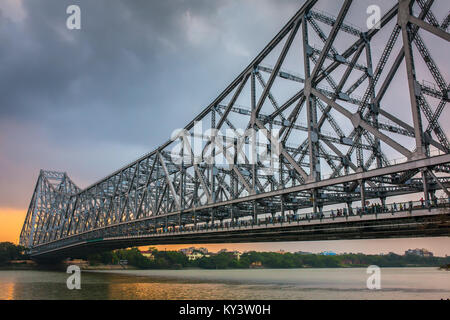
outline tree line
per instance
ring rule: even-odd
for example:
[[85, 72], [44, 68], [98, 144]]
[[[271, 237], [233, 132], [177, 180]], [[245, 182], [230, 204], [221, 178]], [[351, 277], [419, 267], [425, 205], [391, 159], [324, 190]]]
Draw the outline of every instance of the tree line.
[[16, 245], [10, 242], [0, 242], [0, 265], [4, 265], [8, 263], [9, 261], [14, 260], [19, 260], [26, 259], [28, 258], [26, 254], [25, 253], [25, 248], [21, 246]]
[[[243, 253], [239, 258], [231, 252], [223, 252], [194, 260], [189, 260], [185, 254], [175, 251], [159, 251], [154, 248], [148, 248], [152, 255], [151, 258], [144, 256], [138, 248], [130, 248], [96, 253], [81, 258], [86, 259], [92, 265], [117, 265], [120, 261], [127, 260], [128, 265], [142, 269], [173, 269], [192, 268], [215, 269], [228, 269], [260, 267], [267, 268], [329, 268], [352, 267], [366, 267], [370, 265], [376, 265], [380, 267], [438, 267], [450, 264], [450, 257], [423, 257], [416, 255], [400, 255], [393, 253], [385, 255], [369, 255], [358, 253], [341, 254], [332, 256], [328, 255], [291, 253], [259, 252], [254, 251]], [[8, 242], [0, 242], [0, 265], [4, 265], [13, 260], [28, 259], [24, 247]]]
[[215, 269], [227, 269], [261, 267], [266, 268], [329, 268], [352, 267], [366, 267], [370, 265], [376, 265], [380, 267], [438, 267], [450, 263], [450, 257], [423, 257], [415, 255], [400, 255], [392, 253], [385, 255], [368, 255], [359, 253], [355, 254], [351, 253], [331, 256], [315, 254], [284, 253], [268, 252], [257, 252], [253, 251], [242, 254], [239, 259], [231, 252], [224, 252], [207, 257], [205, 256], [196, 260], [189, 260], [187, 256], [182, 253], [175, 251], [161, 251], [151, 248], [153, 258], [146, 257], [136, 248], [104, 252], [93, 255], [91, 255], [86, 258], [92, 265], [99, 264], [118, 264], [120, 260], [127, 260], [129, 265], [139, 268], [146, 269], [171, 269], [192, 268]]

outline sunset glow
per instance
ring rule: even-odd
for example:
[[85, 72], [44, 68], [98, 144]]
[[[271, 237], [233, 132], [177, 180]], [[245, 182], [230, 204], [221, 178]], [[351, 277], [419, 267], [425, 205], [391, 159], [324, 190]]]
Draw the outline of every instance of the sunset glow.
[[25, 217], [26, 213], [26, 209], [17, 209], [5, 208], [1, 207], [0, 210], [0, 242], [7, 242], [18, 243], [21, 230]]

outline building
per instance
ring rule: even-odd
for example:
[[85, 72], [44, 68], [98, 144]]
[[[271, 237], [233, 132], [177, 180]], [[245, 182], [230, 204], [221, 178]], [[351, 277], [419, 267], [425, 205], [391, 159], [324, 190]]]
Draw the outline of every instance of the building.
[[262, 263], [263, 262], [257, 261], [256, 262], [252, 262], [250, 265], [250, 268], [263, 268]]
[[193, 247], [189, 247], [191, 248], [184, 248], [179, 250], [179, 252], [185, 254], [186, 256], [192, 253], [192, 252], [195, 248]]
[[31, 260], [11, 260], [10, 259], [9, 264], [16, 265], [37, 265], [37, 263], [35, 261]]
[[152, 260], [154, 260], [154, 256], [152, 251], [141, 251], [141, 254], [146, 257]]
[[63, 262], [63, 263], [67, 265], [76, 265], [80, 267], [81, 268], [90, 266], [89, 265], [89, 261], [81, 259], [68, 259]]
[[426, 249], [410, 249], [406, 251], [405, 250], [405, 255], [414, 255], [424, 257], [433, 257], [433, 253], [429, 251]]
[[240, 258], [242, 254], [241, 252], [237, 251], [233, 251], [231, 252], [237, 260], [240, 260]]
[[310, 255], [314, 253], [309, 252], [297, 251], [296, 254], [301, 255]]
[[186, 255], [186, 256], [190, 255], [196, 251], [199, 252], [203, 253], [205, 255], [209, 254], [208, 249], [206, 248], [201, 247], [201, 248], [190, 247], [188, 248], [184, 248], [179, 250], [179, 252], [180, 252]]
[[198, 250], [195, 250], [191, 253], [186, 255], [190, 261], [196, 260], [205, 257], [210, 257], [210, 255], [209, 254], [205, 254], [202, 252]]
[[320, 255], [329, 256], [334, 256], [338, 255], [334, 252], [330, 251], [323, 251], [325, 252], [321, 252]]
[[205, 254], [208, 254], [209, 252], [207, 248], [202, 247], [197, 249], [195, 249]]

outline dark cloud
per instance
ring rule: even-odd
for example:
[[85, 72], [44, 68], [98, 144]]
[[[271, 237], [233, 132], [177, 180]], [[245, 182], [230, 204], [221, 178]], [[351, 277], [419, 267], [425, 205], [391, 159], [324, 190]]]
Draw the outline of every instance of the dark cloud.
[[[9, 1], [1, 6], [0, 25], [0, 126], [2, 137], [0, 144], [2, 176], [1, 189], [6, 189], [6, 180], [15, 187], [0, 194], [0, 205], [25, 207], [34, 183], [33, 178], [41, 167], [66, 171], [84, 186], [166, 141], [173, 129], [183, 126], [207, 105], [250, 61], [297, 9], [297, 1], [256, 1], [220, 0], [124, 1], [120, 0], [74, 1], [63, 0]], [[82, 30], [67, 30], [66, 25], [66, 7], [76, 3], [81, 7]]]
[[[83, 186], [96, 180], [166, 141], [174, 128], [182, 127], [215, 98], [271, 39], [304, 2], [299, 0], [96, 0], [5, 0], [0, 6], [0, 80], [0, 206], [26, 206], [34, 184], [33, 178], [41, 168], [64, 170]], [[81, 8], [82, 30], [68, 30], [66, 26], [66, 7], [77, 3]], [[355, 1], [349, 14], [360, 25], [364, 23], [364, 1]], [[335, 1], [319, 1], [319, 7], [336, 15], [338, 6]], [[380, 0], [384, 13], [396, 2], [392, 0]], [[437, 54], [445, 55], [444, 50]]]
[[[65, 28], [66, 7], [74, 1], [27, 1], [23, 3], [26, 18], [22, 23], [2, 22], [7, 26], [0, 31], [0, 39], [6, 50], [2, 51], [2, 74], [0, 78], [1, 118], [11, 117], [46, 124], [48, 129], [59, 131], [60, 142], [67, 143], [69, 139], [110, 139], [116, 141], [128, 142], [131, 137], [141, 143], [148, 143], [148, 139], [154, 136], [156, 131], [144, 129], [158, 127], [162, 119], [180, 127], [187, 117], [192, 117], [192, 110], [201, 110], [218, 91], [225, 86], [263, 45], [273, 34], [266, 34], [262, 40], [250, 35], [251, 29], [243, 31], [249, 35], [245, 39], [225, 39], [224, 33], [239, 34], [240, 24], [231, 16], [222, 17], [220, 13], [228, 7], [235, 5], [237, 1], [76, 1], [82, 9], [82, 31], [72, 31]], [[230, 67], [225, 69], [217, 62], [226, 60]], [[208, 88], [201, 83], [199, 79], [208, 79]], [[239, 56], [239, 48], [250, 56]], [[224, 18], [230, 19], [235, 23], [230, 26]], [[176, 111], [166, 118], [168, 110]], [[180, 115], [178, 123], [175, 114]]]

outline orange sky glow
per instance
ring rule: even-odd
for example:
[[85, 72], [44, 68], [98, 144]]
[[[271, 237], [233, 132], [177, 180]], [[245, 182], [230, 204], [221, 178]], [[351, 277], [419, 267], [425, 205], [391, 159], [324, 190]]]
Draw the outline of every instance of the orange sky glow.
[[0, 207], [0, 242], [6, 242], [19, 243], [19, 236], [25, 219], [26, 213], [26, 209], [20, 209], [6, 208]]

